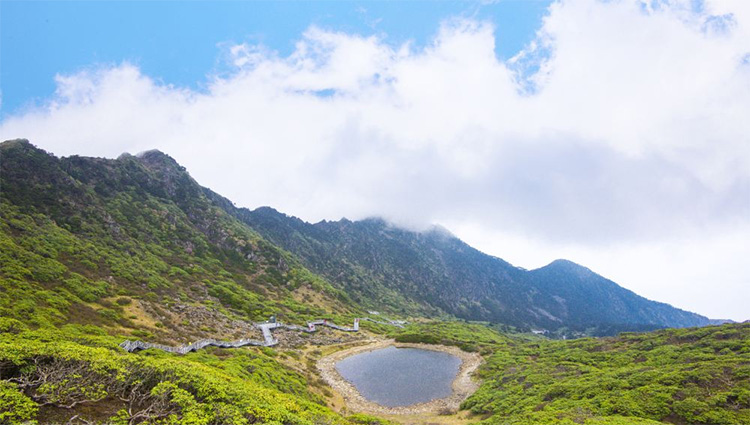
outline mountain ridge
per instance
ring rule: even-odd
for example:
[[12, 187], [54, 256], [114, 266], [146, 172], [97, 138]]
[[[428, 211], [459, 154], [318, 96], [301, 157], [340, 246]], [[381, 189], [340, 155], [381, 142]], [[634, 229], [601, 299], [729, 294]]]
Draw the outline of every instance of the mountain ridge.
[[[614, 314], [605, 314], [608, 308], [600, 306], [599, 312], [606, 322], [598, 321], [584, 317], [576, 322], [570, 323], [543, 308], [530, 308], [523, 315], [526, 320], [500, 315], [472, 315], [440, 306], [443, 311], [464, 319], [497, 321], [522, 326], [531, 323], [554, 329], [564, 323], [578, 329], [599, 325], [615, 329], [645, 330], [674, 325], [675, 319], [679, 326], [700, 326], [712, 323], [710, 319], [695, 313], [676, 308], [668, 304], [646, 299], [583, 266], [566, 259], [558, 259], [545, 266], [529, 271], [511, 264], [501, 258], [482, 253], [454, 236], [448, 231], [437, 230], [433, 228], [420, 232], [413, 232], [393, 225], [381, 218], [369, 218], [357, 221], [343, 219], [336, 221], [323, 220], [317, 223], [308, 223], [296, 217], [287, 215], [271, 207], [260, 207], [254, 210], [233, 207], [230, 212], [258, 231], [266, 238], [298, 255], [308, 267], [324, 275], [334, 283], [338, 281], [343, 289], [347, 284], [338, 278], [348, 267], [341, 263], [337, 273], [326, 273], [321, 264], [330, 265], [334, 258], [321, 258], [313, 252], [313, 246], [329, 245], [327, 251], [351, 256], [353, 249], [362, 250], [363, 246], [354, 248], [352, 244], [356, 242], [342, 234], [356, 228], [372, 228], [383, 237], [379, 241], [384, 243], [401, 235], [410, 234], [413, 239], [421, 239], [434, 242], [440, 238], [456, 252], [483, 257], [482, 261], [494, 262], [494, 268], [511, 276], [526, 272], [530, 277], [518, 278], [523, 283], [548, 290], [552, 288], [541, 275], [563, 272], [569, 278], [578, 275], [578, 280], [571, 283], [577, 286], [585, 285], [597, 289], [605, 287], [618, 292], [618, 307], [614, 312], [635, 312], [636, 321], [623, 321]], [[651, 316], [641, 311], [646, 303], [653, 312]], [[560, 294], [553, 294], [552, 299], [559, 303]], [[371, 241], [358, 241], [366, 246]], [[489, 298], [486, 303], [498, 302]], [[368, 264], [357, 264], [367, 269]], [[375, 265], [370, 263], [370, 273]], [[415, 301], [413, 295], [407, 301]], [[341, 238], [336, 242], [331, 241], [337, 237]], [[586, 307], [579, 302], [579, 308]], [[564, 312], [567, 308], [557, 309]]]
[[[151, 226], [158, 226], [164, 249], [215, 253], [220, 258], [249, 270], [260, 249], [268, 255], [269, 280], [283, 283], [290, 268], [306, 269], [328, 282], [356, 309], [360, 306], [404, 316], [449, 317], [490, 322], [522, 328], [570, 329], [597, 333], [600, 327], [624, 330], [639, 330], [660, 327], [702, 326], [711, 323], [706, 317], [643, 298], [584, 267], [567, 260], [557, 260], [544, 267], [529, 271], [475, 249], [439, 226], [420, 232], [403, 229], [377, 217], [354, 221], [344, 219], [311, 224], [266, 206], [252, 210], [236, 207], [233, 202], [196, 182], [184, 167], [167, 154], [157, 150], [144, 151], [136, 155], [123, 154], [117, 160], [76, 156], [57, 158], [23, 140], [2, 142], [3, 161], [3, 199], [8, 203], [48, 215], [53, 221], [75, 233], [93, 226], [103, 229], [95, 237], [113, 238], [138, 236], [153, 241]], [[173, 222], [187, 226], [206, 241], [198, 245], [167, 230], [175, 226]], [[127, 204], [131, 201], [145, 210], [139, 211]], [[169, 212], [172, 207], [177, 209], [182, 219]], [[249, 283], [253, 290], [267, 290]], [[153, 215], [149, 209], [166, 211]], [[128, 215], [139, 217], [135, 222]]]
[[112, 333], [171, 343], [184, 343], [194, 339], [212, 337], [235, 339], [258, 333], [247, 322], [263, 320], [274, 314], [292, 320], [351, 313], [360, 308], [324, 280], [304, 268], [294, 256], [269, 243], [256, 232], [230, 216], [203, 195], [202, 188], [169, 155], [153, 152], [140, 156], [122, 155], [117, 159], [74, 157], [57, 158], [23, 140], [0, 143], [0, 206], [3, 219], [0, 224], [0, 317], [12, 318], [36, 326], [62, 326], [72, 323], [94, 324]]

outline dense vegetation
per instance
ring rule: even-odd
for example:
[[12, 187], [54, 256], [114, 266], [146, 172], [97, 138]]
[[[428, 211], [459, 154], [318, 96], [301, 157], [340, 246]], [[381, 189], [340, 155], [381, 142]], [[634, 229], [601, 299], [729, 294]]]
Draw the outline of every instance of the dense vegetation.
[[57, 159], [21, 140], [2, 143], [2, 173], [0, 183], [0, 303], [0, 317], [14, 318], [35, 327], [59, 326], [68, 323], [95, 324], [114, 331], [168, 342], [177, 338], [182, 342], [199, 337], [237, 337], [237, 321], [261, 320], [277, 314], [292, 322], [331, 313], [348, 314], [355, 305], [341, 292], [300, 265], [293, 256], [267, 242], [254, 231], [225, 213], [202, 195], [202, 189], [170, 157], [153, 151], [140, 157], [124, 156], [116, 160], [72, 157]]
[[248, 424], [254, 423], [311, 425], [320, 423], [349, 425], [375, 419], [362, 416], [346, 419], [326, 408], [320, 396], [309, 391], [307, 377], [283, 366], [275, 358], [278, 354], [268, 349], [217, 350], [178, 356], [152, 350], [139, 355], [126, 353], [117, 346], [118, 341], [96, 327], [70, 325], [60, 329], [29, 330], [21, 323], [12, 319], [0, 319], [3, 332], [0, 336], [0, 424], [19, 424], [42, 415], [46, 421], [66, 422], [75, 412], [87, 421], [98, 421], [115, 424], [156, 423], [163, 424]]
[[[454, 345], [483, 354], [487, 361], [481, 369], [482, 387], [461, 406], [476, 415], [473, 419], [488, 424], [687, 424], [750, 424], [750, 323], [622, 335], [612, 338], [557, 341], [515, 334], [504, 335], [483, 325], [458, 322], [429, 322], [412, 325], [394, 333], [396, 340]], [[66, 420], [73, 410], [87, 419], [117, 423], [238, 423], [329, 424], [378, 423], [378, 419], [360, 415], [344, 418], [324, 406], [327, 390], [315, 391], [314, 376], [289, 367], [299, 359], [295, 350], [248, 349], [228, 350], [214, 349], [178, 356], [156, 351], [130, 355], [117, 348], [117, 340], [95, 326], [67, 325], [58, 329], [31, 330], [18, 320], [0, 318], [0, 423], [16, 424], [41, 414], [48, 420]]]
[[[324, 316], [347, 322], [370, 308], [420, 316], [402, 330], [363, 321], [362, 330], [408, 342], [450, 345], [485, 356], [481, 389], [462, 406], [488, 425], [564, 423], [595, 424], [750, 424], [750, 324], [740, 324], [623, 335], [613, 338], [558, 341], [516, 332], [538, 324], [558, 326], [558, 335], [648, 329], [675, 321], [680, 326], [705, 319], [636, 296], [580, 266], [562, 261], [529, 273], [477, 252], [441, 230], [419, 234], [393, 228], [378, 220], [308, 224], [265, 208], [254, 212], [235, 208], [229, 201], [198, 185], [173, 159], [156, 151], [114, 160], [76, 157], [56, 158], [22, 140], [0, 143], [0, 424], [41, 423], [187, 424], [386, 425], [387, 421], [364, 415], [343, 416], [327, 408], [331, 393], [316, 371], [315, 362], [323, 353], [303, 338], [280, 348], [208, 349], [182, 356], [152, 350], [131, 354], [117, 347], [126, 338], [178, 344], [205, 337], [240, 338], [257, 331], [248, 323], [276, 315], [291, 323]], [[564, 304], [572, 312], [564, 322], [537, 320]], [[460, 322], [449, 314], [483, 318], [494, 311], [493, 322]], [[600, 312], [603, 308], [641, 324], [616, 322]], [[611, 301], [591, 307], [580, 301], [586, 294]], [[516, 286], [522, 283], [538, 292], [533, 296]], [[655, 314], [667, 322], [644, 323]], [[529, 313], [528, 298], [541, 310]], [[450, 290], [447, 279], [456, 279], [456, 287]], [[500, 283], [485, 287], [488, 278]], [[434, 289], [424, 286], [434, 278]]]
[[[478, 251], [441, 229], [419, 233], [393, 227], [381, 220], [323, 222], [312, 225], [264, 207], [254, 211], [235, 208], [230, 201], [197, 184], [175, 160], [157, 151], [112, 160], [80, 157], [56, 158], [22, 140], [3, 142], [0, 203], [5, 220], [0, 241], [5, 249], [5, 280], [31, 282], [36, 295], [43, 289], [61, 300], [31, 301], [30, 291], [0, 300], [0, 308], [13, 309], [8, 301], [17, 295], [34, 303], [40, 321], [66, 317], [62, 304], [83, 305], [83, 310], [128, 324], [111, 298], [119, 295], [140, 297], [157, 307], [176, 300], [185, 303], [201, 300], [201, 306], [227, 316], [221, 307], [242, 318], [259, 319], [279, 312], [294, 320], [332, 310], [348, 313], [358, 306], [405, 315], [461, 318], [513, 325], [523, 329], [533, 327], [600, 335], [619, 330], [634, 330], [703, 325], [709, 323], [707, 318], [645, 299], [580, 266], [562, 260], [530, 272]], [[322, 295], [318, 308], [298, 302], [310, 294], [293, 293], [303, 285]], [[30, 315], [18, 311], [5, 313], [23, 320]], [[199, 329], [182, 329], [182, 334], [199, 335]]]
[[[467, 352], [480, 352], [487, 355], [502, 346], [507, 346], [510, 339], [497, 331], [485, 325], [454, 321], [444, 321], [442, 322], [428, 322], [411, 324], [400, 330], [390, 332], [389, 334], [396, 342], [434, 344], [452, 346], [456, 346]], [[515, 338], [521, 337], [515, 334]]]
[[252, 211], [234, 208], [229, 202], [220, 203], [226, 210], [246, 223], [270, 241], [297, 255], [308, 268], [325, 277], [363, 304], [375, 309], [385, 309], [402, 314], [434, 315], [441, 312], [467, 320], [479, 320], [512, 325], [521, 328], [544, 328], [562, 335], [589, 334], [613, 334], [618, 331], [707, 325], [707, 318], [661, 303], [650, 301], [581, 266], [568, 261], [558, 260], [538, 270], [527, 271], [472, 248], [443, 229], [437, 228], [423, 232], [415, 232], [395, 227], [378, 218], [353, 222], [348, 220], [310, 224], [265, 207]]
[[674, 329], [638, 334], [623, 334], [615, 338], [592, 339], [588, 338], [569, 341], [509, 341], [490, 356], [481, 374], [484, 382], [480, 390], [464, 403], [464, 407], [477, 414], [490, 415], [484, 424], [643, 423], [658, 421], [680, 424], [750, 424], [750, 323], [686, 329]]
[[669, 329], [646, 333], [623, 333], [616, 337], [596, 339], [590, 338], [562, 341], [516, 334], [500, 334], [482, 325], [457, 322], [429, 322], [413, 325], [392, 334], [397, 341], [452, 345], [484, 354], [487, 362], [479, 372], [483, 382], [480, 389], [463, 404], [462, 408], [468, 409], [487, 425], [578, 424], [646, 424], [655, 423], [731, 425], [750, 424], [750, 323], [683, 329]]

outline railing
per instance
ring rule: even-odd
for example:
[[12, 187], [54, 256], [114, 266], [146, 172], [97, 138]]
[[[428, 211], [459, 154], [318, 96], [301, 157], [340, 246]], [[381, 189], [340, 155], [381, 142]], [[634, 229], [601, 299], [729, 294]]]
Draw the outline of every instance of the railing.
[[395, 326], [402, 328], [406, 322], [398, 321], [379, 321], [368, 318], [356, 318], [352, 328], [339, 326], [325, 319], [315, 320], [307, 323], [307, 327], [296, 325], [289, 325], [278, 322], [271, 322], [255, 323], [254, 326], [261, 330], [264, 340], [242, 339], [234, 341], [225, 341], [213, 339], [203, 339], [190, 344], [174, 347], [161, 344], [127, 340], [120, 344], [121, 348], [128, 352], [132, 352], [149, 349], [159, 349], [170, 353], [183, 354], [210, 346], [225, 348], [237, 348], [247, 346], [266, 346], [268, 347], [277, 345], [279, 341], [273, 337], [272, 330], [281, 328], [309, 333], [316, 332], [316, 326], [325, 326], [345, 332], [358, 332], [359, 328], [359, 321], [364, 320], [379, 324]]

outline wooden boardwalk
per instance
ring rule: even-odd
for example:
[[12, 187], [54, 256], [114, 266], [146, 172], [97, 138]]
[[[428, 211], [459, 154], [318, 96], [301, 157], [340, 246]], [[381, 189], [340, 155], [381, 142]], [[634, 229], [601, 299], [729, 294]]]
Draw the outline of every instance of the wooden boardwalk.
[[144, 342], [139, 340], [133, 341], [127, 340], [120, 344], [121, 348], [128, 352], [134, 352], [149, 349], [157, 349], [172, 353], [183, 354], [201, 349], [210, 346], [225, 348], [237, 348], [247, 346], [264, 346], [268, 347], [277, 345], [279, 342], [273, 335], [273, 330], [280, 328], [308, 333], [316, 332], [316, 326], [326, 326], [344, 332], [358, 332], [360, 319], [379, 324], [394, 326], [402, 328], [406, 322], [398, 321], [379, 321], [369, 318], [355, 318], [352, 327], [343, 327], [335, 324], [326, 319], [315, 320], [307, 323], [307, 327], [291, 324], [287, 325], [280, 322], [271, 322], [255, 323], [254, 326], [262, 331], [263, 341], [250, 339], [242, 339], [234, 341], [225, 341], [213, 339], [203, 339], [190, 344], [179, 346], [169, 346], [161, 344]]

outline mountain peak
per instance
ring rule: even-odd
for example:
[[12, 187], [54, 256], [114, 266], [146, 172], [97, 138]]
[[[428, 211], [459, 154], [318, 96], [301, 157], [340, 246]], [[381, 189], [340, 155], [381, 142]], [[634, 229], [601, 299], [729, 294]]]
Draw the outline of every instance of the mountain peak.
[[157, 149], [152, 149], [138, 153], [135, 157], [139, 159], [143, 162], [147, 164], [158, 164], [180, 168], [184, 171], [185, 167], [181, 166], [175, 159], [161, 151]]
[[443, 226], [438, 224], [434, 224], [424, 232], [433, 235], [442, 237], [448, 239], [458, 239], [450, 230]]
[[27, 139], [20, 138], [14, 139], [6, 140], [0, 143], [0, 147], [3, 151], [14, 150], [17, 152], [25, 151], [30, 152], [37, 154], [43, 154], [46, 156], [50, 156], [50, 154], [44, 150], [38, 147], [33, 144]]
[[186, 168], [182, 166], [172, 157], [158, 150], [155, 149], [142, 152], [135, 155], [136, 159], [147, 168], [159, 175], [162, 179], [167, 180], [178, 178], [182, 178], [188, 175]]
[[563, 273], [576, 274], [574, 275], [583, 276], [598, 275], [590, 269], [586, 267], [569, 260], [565, 259], [556, 259], [547, 265], [536, 270], [550, 270]]
[[[220, 247], [232, 247], [235, 231], [244, 228], [239, 223], [223, 230], [215, 215], [217, 206], [245, 224], [243, 233], [263, 238], [299, 258], [303, 265], [353, 296], [354, 301], [386, 311], [428, 316], [450, 314], [466, 319], [555, 329], [561, 325], [587, 329], [598, 324], [674, 326], [693, 326], [708, 323], [706, 318], [644, 299], [576, 263], [561, 258], [538, 270], [523, 271], [498, 258], [481, 253], [440, 227], [419, 230], [403, 228], [377, 217], [356, 221], [321, 222], [313, 225], [265, 206], [252, 211], [234, 207], [230, 201], [202, 187], [171, 157], [155, 149], [117, 160], [73, 156], [60, 160], [23, 140], [3, 142], [2, 197], [11, 203], [49, 214], [53, 220], [75, 231], [87, 217], [79, 212], [87, 206], [98, 206], [87, 212], [116, 237], [129, 222], [112, 224], [113, 217], [137, 214], [140, 209], [134, 208], [99, 217], [99, 208], [109, 205], [110, 197], [121, 191], [133, 192], [154, 202], [167, 202], [182, 209], [188, 219], [195, 220], [184, 225], [203, 233]], [[167, 230], [163, 240], [172, 240], [174, 232]], [[253, 250], [246, 244], [247, 250], [234, 251], [246, 256]], [[164, 216], [148, 217], [159, 222]], [[172, 227], [165, 221], [165, 230]]]
[[5, 147], [14, 146], [28, 146], [38, 150], [35, 146], [30, 143], [28, 139], [20, 138], [16, 139], [12, 139], [6, 140], [1, 143], [0, 142], [0, 146]]
[[282, 215], [287, 216], [274, 208], [269, 206], [261, 206], [252, 211], [259, 214], [272, 215]]
[[139, 158], [150, 157], [167, 157], [171, 158], [171, 157], [158, 149], [148, 149], [150, 150], [143, 151], [135, 155], [135, 156]]
[[560, 267], [584, 267], [572, 261], [565, 259], [556, 259], [547, 265], [547, 267], [551, 266]]

